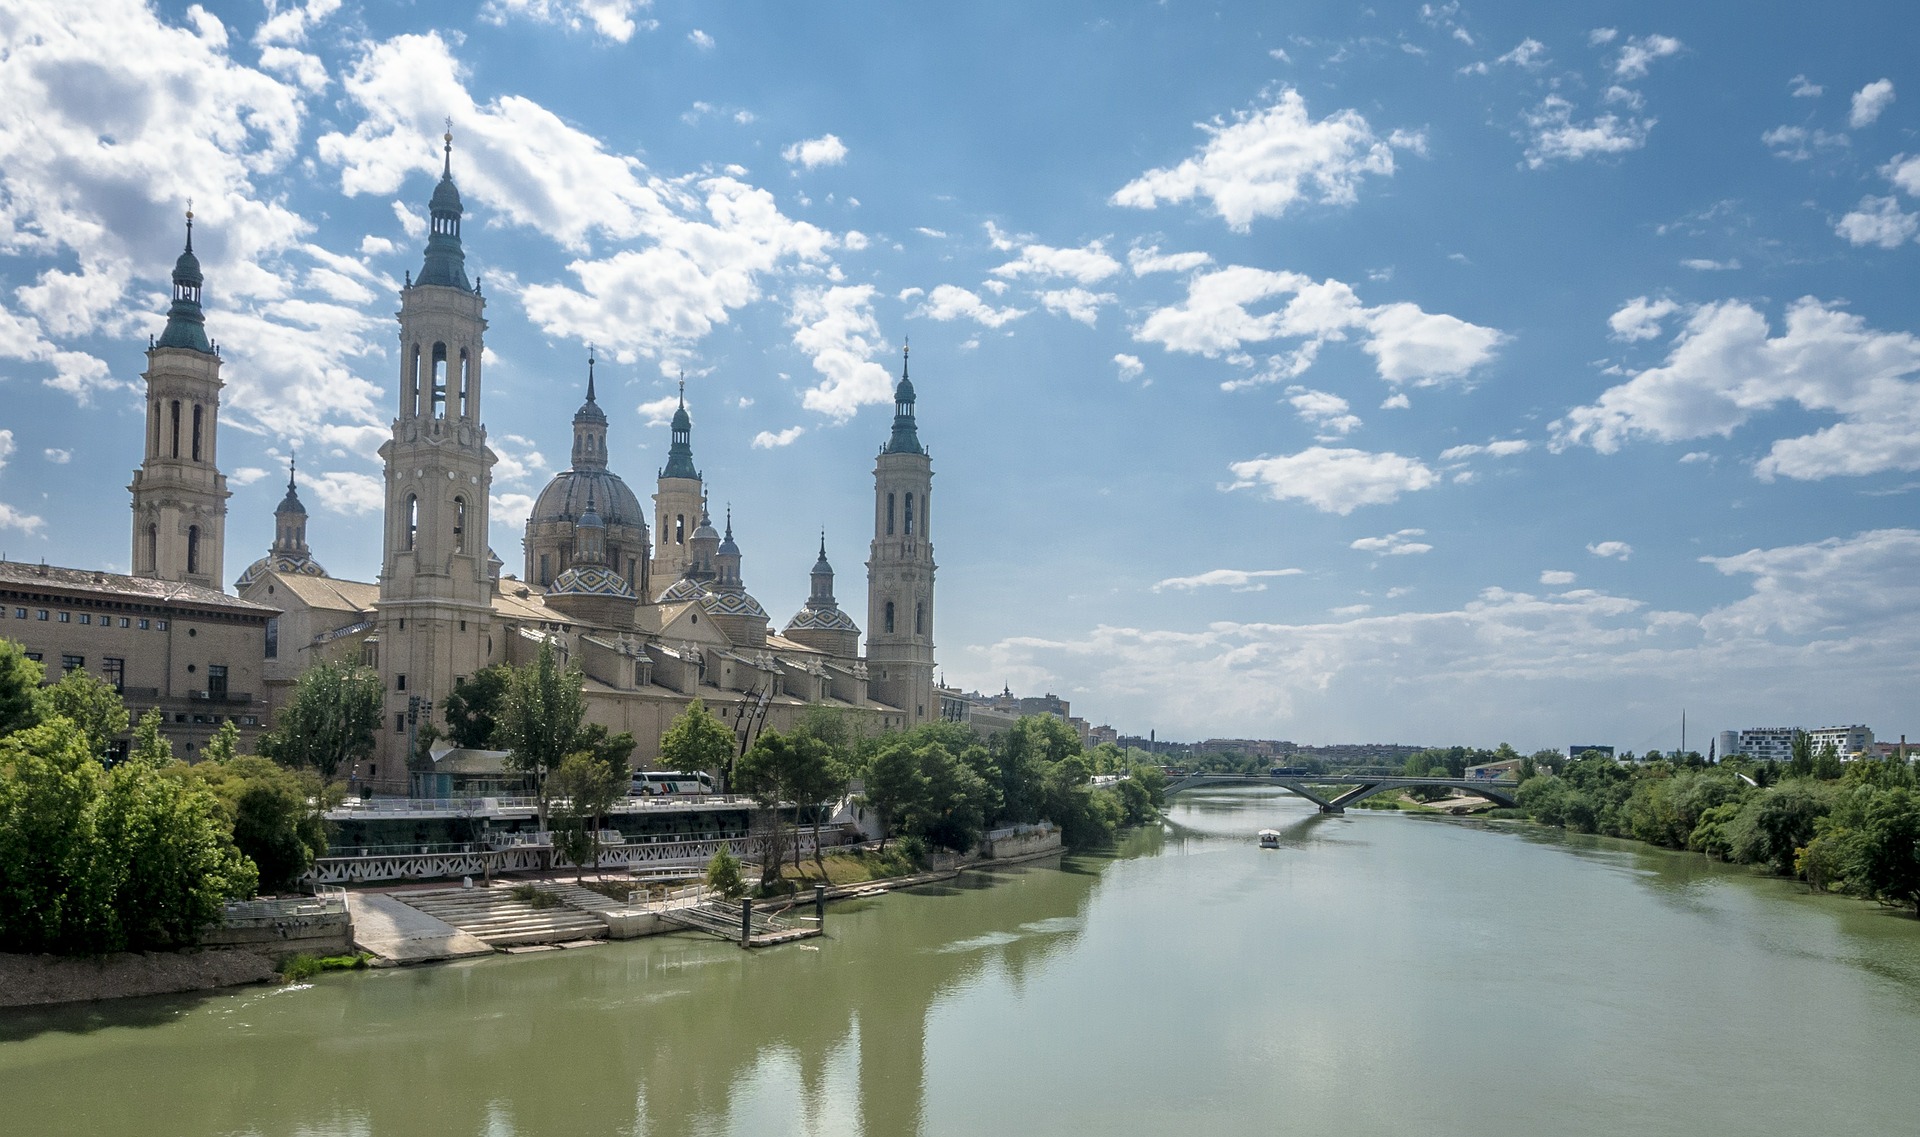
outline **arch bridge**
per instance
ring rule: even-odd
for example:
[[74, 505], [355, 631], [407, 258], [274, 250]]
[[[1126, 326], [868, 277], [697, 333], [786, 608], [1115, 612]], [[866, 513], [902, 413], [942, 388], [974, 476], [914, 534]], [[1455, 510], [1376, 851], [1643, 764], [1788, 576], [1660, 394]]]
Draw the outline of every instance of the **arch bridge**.
[[1507, 779], [1416, 777], [1360, 770], [1302, 775], [1199, 773], [1170, 777], [1163, 790], [1165, 796], [1210, 785], [1252, 786], [1261, 785], [1279, 787], [1311, 801], [1324, 813], [1341, 814], [1349, 806], [1383, 792], [1422, 787], [1443, 787], [1468, 791], [1505, 807], [1515, 807], [1518, 782]]

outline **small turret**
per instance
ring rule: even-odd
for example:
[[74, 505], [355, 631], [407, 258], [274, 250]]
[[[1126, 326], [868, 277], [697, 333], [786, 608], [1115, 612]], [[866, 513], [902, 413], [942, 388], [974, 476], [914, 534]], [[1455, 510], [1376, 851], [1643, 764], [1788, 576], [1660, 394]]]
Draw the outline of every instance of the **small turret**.
[[443, 137], [445, 157], [442, 176], [430, 200], [430, 232], [422, 269], [413, 283], [417, 285], [432, 285], [456, 287], [468, 291], [474, 291], [464, 270], [464, 255], [460, 234], [463, 205], [450, 171], [451, 134], [450, 125]]
[[667, 463], [659, 472], [660, 478], [682, 478], [698, 480], [701, 475], [693, 464], [690, 442], [691, 421], [685, 405], [683, 376], [679, 385], [679, 404], [671, 421], [670, 432], [670, 449]]
[[573, 418], [572, 466], [576, 470], [598, 470], [607, 468], [606, 438], [608, 419], [596, 401], [594, 372], [595, 360], [590, 348], [589, 371], [586, 399]]
[[185, 249], [176, 262], [172, 275], [172, 303], [168, 312], [167, 323], [155, 346], [165, 348], [185, 348], [211, 354], [212, 348], [205, 331], [204, 313], [201, 305], [203, 281], [201, 267], [192, 247], [193, 214], [190, 208], [186, 214], [186, 236]]
[[895, 400], [896, 409], [891, 436], [882, 453], [896, 454], [900, 453], [921, 454], [925, 452], [918, 438], [915, 417], [915, 392], [908, 376], [908, 349], [903, 347], [902, 377], [896, 389]]

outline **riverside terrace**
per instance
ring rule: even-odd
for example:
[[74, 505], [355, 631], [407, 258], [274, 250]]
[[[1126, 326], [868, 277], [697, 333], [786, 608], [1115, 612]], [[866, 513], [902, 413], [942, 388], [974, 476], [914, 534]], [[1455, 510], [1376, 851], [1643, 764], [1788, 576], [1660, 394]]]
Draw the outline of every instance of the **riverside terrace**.
[[[315, 880], [324, 884], [482, 876], [547, 867], [553, 856], [551, 832], [540, 830], [536, 803], [533, 797], [466, 797], [458, 798], [376, 798], [350, 801], [326, 814], [331, 834], [328, 852], [315, 862]], [[616, 803], [602, 820], [600, 862], [607, 867], [706, 862], [723, 845], [738, 855], [748, 854], [753, 799], [736, 795], [686, 795], [672, 798], [629, 798]], [[811, 823], [819, 810], [821, 845], [830, 847], [860, 839], [832, 823], [832, 805], [782, 807], [806, 856], [812, 849]]]

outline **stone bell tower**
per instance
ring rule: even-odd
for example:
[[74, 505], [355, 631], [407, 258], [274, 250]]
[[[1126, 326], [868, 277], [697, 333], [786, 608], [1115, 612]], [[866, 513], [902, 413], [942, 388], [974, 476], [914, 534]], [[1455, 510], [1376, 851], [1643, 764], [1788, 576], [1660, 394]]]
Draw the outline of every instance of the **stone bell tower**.
[[380, 757], [369, 779], [387, 786], [404, 783], [408, 740], [426, 719], [424, 703], [438, 711], [456, 680], [476, 672], [491, 660], [491, 581], [488, 543], [491, 470], [496, 462], [481, 418], [484, 299], [466, 275], [460, 229], [463, 207], [451, 173], [451, 133], [446, 134], [443, 174], [430, 200], [430, 230], [422, 269], [401, 291], [398, 407], [391, 438], [379, 449], [385, 465], [386, 501], [380, 593], [376, 606], [377, 664], [386, 694]]
[[194, 584], [222, 591], [224, 532], [229, 490], [216, 464], [221, 358], [206, 334], [201, 303], [203, 276], [192, 246], [192, 211], [187, 212], [187, 243], [172, 273], [172, 302], [164, 331], [148, 350], [145, 457], [130, 486], [133, 513], [131, 563], [133, 575]]
[[933, 598], [935, 570], [930, 528], [931, 458], [918, 439], [914, 395], [904, 352], [902, 378], [896, 390], [896, 409], [891, 437], [878, 456], [875, 469], [875, 529], [868, 564], [869, 610], [867, 630], [867, 658], [870, 694], [877, 700], [901, 708], [909, 725], [933, 721], [940, 714], [934, 688]]

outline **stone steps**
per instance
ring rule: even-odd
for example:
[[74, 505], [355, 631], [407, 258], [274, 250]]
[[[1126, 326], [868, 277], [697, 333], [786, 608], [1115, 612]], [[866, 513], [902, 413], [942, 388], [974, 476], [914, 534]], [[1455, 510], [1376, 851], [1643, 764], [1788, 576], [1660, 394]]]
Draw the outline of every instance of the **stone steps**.
[[[460, 929], [495, 948], [605, 938], [608, 928], [606, 920], [564, 903], [557, 907], [537, 909], [527, 902], [514, 898], [507, 888], [424, 890], [393, 894], [395, 899]], [[553, 891], [543, 884], [542, 891]]]

